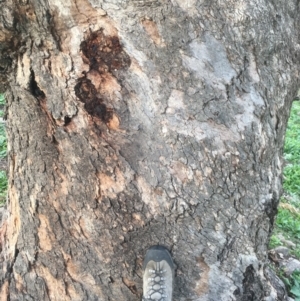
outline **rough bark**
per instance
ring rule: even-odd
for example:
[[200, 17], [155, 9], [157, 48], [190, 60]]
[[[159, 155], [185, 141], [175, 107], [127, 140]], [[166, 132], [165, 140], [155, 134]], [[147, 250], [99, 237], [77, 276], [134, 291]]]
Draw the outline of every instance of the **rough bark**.
[[170, 248], [177, 267], [174, 300], [224, 301], [285, 300], [284, 291], [277, 296], [270, 280], [271, 271], [266, 269], [267, 245], [281, 191], [281, 157], [286, 124], [292, 99], [298, 89], [299, 49], [299, 1], [231, 0], [64, 0], [1, 0], [0, 4], [1, 32], [0, 37], [2, 89], [7, 87], [7, 119], [9, 146], [9, 192], [6, 218], [1, 228], [2, 252], [1, 300], [140, 300], [142, 291], [142, 259], [146, 249], [153, 244], [163, 244]]

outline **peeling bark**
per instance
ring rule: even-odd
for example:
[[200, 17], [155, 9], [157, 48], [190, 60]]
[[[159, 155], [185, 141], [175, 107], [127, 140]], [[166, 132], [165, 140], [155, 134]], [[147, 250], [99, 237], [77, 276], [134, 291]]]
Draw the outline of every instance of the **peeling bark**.
[[278, 293], [273, 287], [272, 272], [266, 272], [267, 246], [281, 192], [281, 158], [286, 125], [292, 100], [299, 86], [299, 6], [296, 0], [281, 2], [258, 0], [245, 1], [167, 0], [74, 0], [41, 2], [37, 0], [6, 0], [0, 2], [0, 76], [2, 92], [6, 88], [9, 150], [9, 192], [6, 218], [2, 224], [0, 235], [2, 243], [1, 264], [1, 300], [140, 300], [142, 292], [142, 260], [147, 248], [155, 243], [169, 246], [177, 267], [176, 272], [174, 300], [224, 301], [285, 300], [286, 295], [282, 287]]

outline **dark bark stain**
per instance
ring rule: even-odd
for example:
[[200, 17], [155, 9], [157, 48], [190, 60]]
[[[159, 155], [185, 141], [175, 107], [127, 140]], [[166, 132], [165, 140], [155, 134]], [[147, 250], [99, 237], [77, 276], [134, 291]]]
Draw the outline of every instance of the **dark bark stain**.
[[66, 116], [64, 118], [64, 126], [68, 126], [72, 120], [70, 117]]
[[40, 100], [45, 98], [45, 94], [39, 87], [35, 79], [35, 74], [33, 70], [31, 69], [30, 79], [29, 84], [29, 89], [32, 95]]
[[263, 298], [263, 287], [261, 281], [259, 277], [256, 273], [255, 270], [252, 265], [249, 265], [246, 269], [245, 274], [244, 272], [243, 287], [243, 294], [241, 300], [242, 301], [261, 301]]
[[82, 42], [80, 47], [83, 55], [83, 61], [89, 65], [90, 69], [84, 76], [78, 79], [78, 82], [75, 87], [75, 93], [79, 100], [85, 104], [84, 107], [89, 114], [100, 119], [101, 120], [106, 123], [112, 118], [113, 110], [104, 103], [106, 97], [100, 93], [92, 82], [87, 77], [88, 73], [92, 71], [96, 73], [99, 78], [99, 83], [108, 74], [109, 74], [118, 79], [119, 75], [118, 71], [125, 70], [130, 66], [131, 62], [129, 57], [123, 50], [118, 37], [114, 36], [106, 36], [102, 29], [95, 32], [91, 32], [89, 37], [84, 41]]
[[271, 225], [270, 229], [270, 233], [272, 232], [275, 219], [276, 216], [278, 212], [277, 206], [278, 208], [279, 198], [275, 195], [273, 193], [273, 196], [271, 200], [271, 202], [267, 203], [265, 207], [265, 211], [270, 221], [270, 225]]
[[98, 70], [100, 73], [105, 72], [110, 72], [122, 69], [128, 68], [130, 65], [130, 59], [128, 55], [124, 52], [120, 43], [118, 37], [114, 36], [113, 37], [104, 35], [103, 30], [98, 30], [100, 31], [92, 32], [89, 38], [81, 43], [81, 50], [84, 55], [89, 61], [90, 69]]
[[0, 73], [5, 73], [12, 64], [12, 59], [9, 57], [4, 55], [4, 56], [0, 58]]
[[75, 93], [78, 98], [85, 104], [84, 107], [89, 114], [96, 117], [100, 118], [103, 122], [107, 122], [111, 119], [111, 115], [112, 113], [107, 110], [107, 106], [103, 103], [103, 99], [96, 95], [98, 94], [95, 87], [90, 80], [85, 77], [84, 77], [80, 79], [75, 87]]

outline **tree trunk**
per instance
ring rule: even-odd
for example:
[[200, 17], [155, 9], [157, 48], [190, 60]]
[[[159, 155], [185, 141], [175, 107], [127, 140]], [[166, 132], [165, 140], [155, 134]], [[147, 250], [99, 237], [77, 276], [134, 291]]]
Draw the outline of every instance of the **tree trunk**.
[[1, 300], [140, 300], [142, 292], [142, 259], [148, 247], [160, 243], [170, 249], [176, 265], [174, 300], [224, 301], [285, 300], [285, 291], [278, 295], [272, 287], [271, 271], [267, 269], [267, 246], [281, 191], [281, 159], [285, 130], [292, 99], [298, 89], [299, 51], [299, 1], [235, 0], [48, 0], [1, 0], [0, 4], [1, 30], [0, 37], [2, 90], [7, 87], [7, 120], [9, 148], [9, 191], [6, 217], [1, 227], [2, 253]]

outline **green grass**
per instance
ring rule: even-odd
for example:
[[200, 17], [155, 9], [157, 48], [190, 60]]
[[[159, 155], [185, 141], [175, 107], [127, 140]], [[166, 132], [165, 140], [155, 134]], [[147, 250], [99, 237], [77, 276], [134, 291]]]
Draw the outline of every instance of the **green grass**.
[[6, 134], [5, 125], [2, 123], [0, 123], [0, 158], [5, 158], [7, 154], [7, 143]]
[[283, 183], [284, 195], [281, 199], [281, 202], [279, 207], [274, 231], [270, 241], [269, 247], [272, 248], [283, 244], [279, 237], [284, 237], [297, 245], [299, 242], [299, 248], [294, 249], [293, 251], [297, 258], [300, 259], [300, 102], [294, 100], [291, 110], [286, 132], [284, 150], [284, 158], [287, 163], [283, 171]]
[[[275, 228], [269, 242], [269, 249], [275, 248], [279, 246], [285, 246], [289, 248], [292, 255], [296, 258], [300, 260], [300, 212], [294, 207], [290, 204], [282, 201], [278, 209], [278, 213], [276, 219], [276, 223]], [[294, 244], [292, 248], [288, 241]]]
[[284, 158], [291, 164], [300, 164], [300, 102], [294, 102], [291, 111], [290, 116], [287, 127], [285, 140], [284, 153]]
[[285, 284], [288, 290], [295, 299], [295, 301], [300, 301], [300, 271], [296, 270], [297, 271], [294, 271], [290, 277], [286, 277], [283, 271], [280, 271], [279, 274], [281, 278]]
[[[294, 102], [292, 106], [290, 116], [287, 127], [284, 150], [284, 158], [286, 162], [286, 165], [283, 171], [283, 183], [284, 193], [279, 206], [274, 230], [269, 243], [269, 248], [274, 248], [278, 246], [288, 246], [291, 254], [300, 261], [300, 102]], [[300, 271], [296, 271], [288, 277], [285, 274], [283, 270], [277, 270], [278, 276], [283, 280], [286, 285], [289, 295], [293, 297], [296, 301], [300, 301]], [[290, 243], [294, 244], [292, 248]]]
[[279, 230], [280, 230], [285, 233], [285, 236], [297, 243], [298, 242], [300, 242], [300, 217], [298, 214], [294, 214], [294, 213], [287, 209], [281, 208], [279, 208], [276, 220], [276, 224]]
[[283, 185], [284, 189], [287, 193], [294, 194], [300, 196], [300, 165], [296, 164], [286, 166], [283, 173], [284, 177], [284, 181]]
[[276, 233], [275, 233], [271, 236], [269, 244], [269, 249], [273, 249], [277, 247], [282, 245], [282, 243], [280, 239], [276, 236]]
[[3, 109], [5, 105], [5, 99], [3, 94], [0, 94], [0, 116], [2, 119], [4, 115], [4, 111]]
[[7, 184], [8, 184], [6, 172], [4, 171], [0, 171], [0, 204], [2, 203], [3, 205], [6, 201], [7, 191]]
[[5, 105], [5, 99], [4, 94], [0, 94], [0, 105]]

